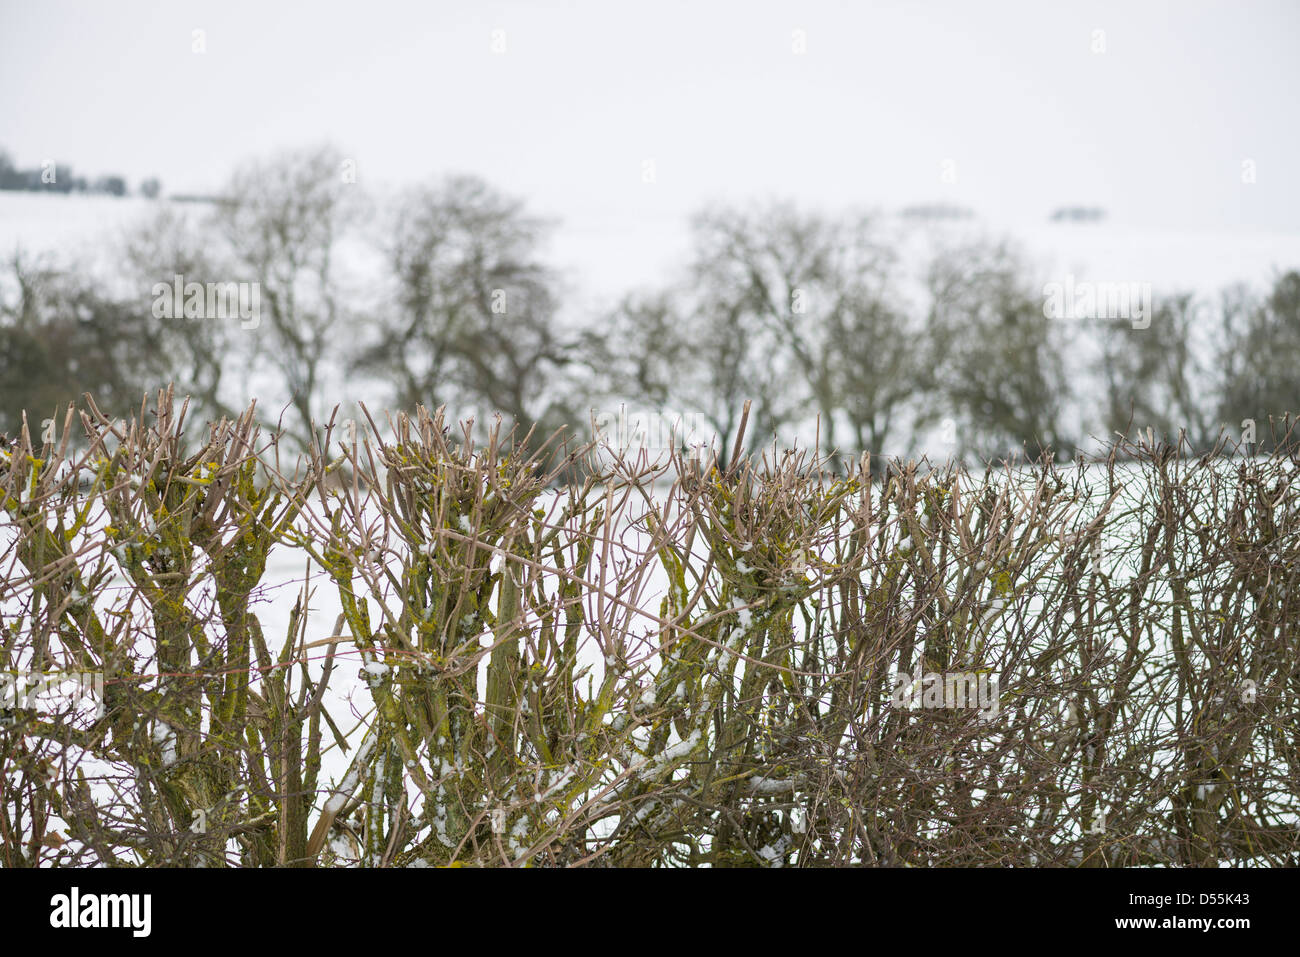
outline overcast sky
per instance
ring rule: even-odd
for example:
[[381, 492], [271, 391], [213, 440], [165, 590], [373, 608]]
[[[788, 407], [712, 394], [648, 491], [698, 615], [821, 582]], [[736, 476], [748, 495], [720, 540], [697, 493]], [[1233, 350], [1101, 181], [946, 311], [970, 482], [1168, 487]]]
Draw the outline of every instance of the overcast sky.
[[[1300, 55], [1300, 2], [1224, 2], [671, 2], [320, 2], [0, 0], [0, 143], [25, 167], [53, 157], [86, 174], [160, 175], [168, 192], [217, 189], [238, 161], [283, 147], [329, 141], [357, 160], [361, 182], [383, 189], [453, 170], [474, 172], [589, 233], [664, 229], [709, 199], [781, 195], [824, 207], [954, 201], [1003, 222], [1037, 222], [1062, 203], [1105, 206], [1115, 221], [1159, 228], [1291, 229], [1300, 226]], [[1242, 163], [1252, 161], [1258, 182], [1242, 183]], [[193, 53], [195, 30], [204, 30], [205, 53]], [[646, 160], [654, 161], [654, 183], [643, 182]], [[494, 52], [494, 31], [503, 31], [505, 52]]]

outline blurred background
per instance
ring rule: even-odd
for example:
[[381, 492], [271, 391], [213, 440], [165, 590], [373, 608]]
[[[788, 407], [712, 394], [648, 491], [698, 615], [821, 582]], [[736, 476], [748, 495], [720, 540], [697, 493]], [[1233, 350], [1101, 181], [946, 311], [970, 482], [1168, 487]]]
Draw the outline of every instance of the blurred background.
[[1300, 8], [1292, 3], [660, 3], [649, 7], [591, 2], [310, 4], [0, 1], [0, 431], [39, 430], [85, 392], [114, 417], [138, 411], [145, 392], [174, 380], [199, 421], [228, 414], [256, 398], [263, 417], [304, 447], [337, 405], [342, 415], [441, 405], [482, 432], [494, 418], [586, 439], [614, 413], [613, 441], [648, 448], [734, 439], [744, 401], [752, 400], [749, 440], [850, 455], [986, 458], [1049, 450], [1064, 460], [1141, 429], [1207, 449], [1219, 436], [1267, 447], [1273, 419], [1300, 409], [1300, 133], [1295, 122]]

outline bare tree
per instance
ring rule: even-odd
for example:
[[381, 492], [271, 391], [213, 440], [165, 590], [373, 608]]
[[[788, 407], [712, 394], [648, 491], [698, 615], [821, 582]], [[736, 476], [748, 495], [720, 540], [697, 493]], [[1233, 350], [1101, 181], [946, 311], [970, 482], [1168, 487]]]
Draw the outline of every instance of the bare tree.
[[539, 250], [550, 224], [527, 213], [520, 201], [499, 194], [478, 178], [453, 175], [435, 186], [416, 189], [404, 195], [395, 206], [384, 255], [393, 298], [392, 308], [381, 310], [374, 323], [374, 342], [352, 364], [354, 371], [378, 374], [391, 384], [393, 402], [400, 406], [450, 404], [464, 412], [497, 411], [525, 427], [541, 422], [539, 433], [574, 419], [572, 395], [564, 386], [563, 371], [572, 359], [573, 345], [558, 327], [559, 292], [557, 275], [540, 261]]
[[267, 364], [283, 378], [296, 419], [291, 428], [291, 435], [305, 447], [310, 442], [318, 397], [316, 392], [343, 335], [344, 303], [340, 293], [335, 256], [337, 245], [359, 210], [359, 197], [350, 191], [357, 188], [344, 180], [342, 155], [330, 147], [282, 153], [268, 161], [249, 163], [235, 173], [213, 215], [213, 228], [228, 242], [236, 274], [225, 279], [259, 282], [263, 316], [253, 335], [254, 363]]
[[47, 257], [32, 259], [16, 251], [8, 262], [10, 293], [0, 286], [0, 429], [13, 433], [20, 429], [24, 410], [36, 439], [43, 420], [62, 411], [87, 393], [114, 416], [124, 416], [138, 410], [145, 392], [163, 373], [163, 351], [148, 333], [147, 314], [112, 296], [81, 264], [57, 265]]
[[1232, 429], [1247, 419], [1257, 422], [1257, 442], [1268, 449], [1273, 441], [1266, 425], [1269, 418], [1300, 414], [1300, 372], [1294, 359], [1300, 352], [1300, 272], [1290, 271], [1278, 276], [1268, 296], [1260, 302], [1242, 288], [1226, 291], [1222, 313], [1223, 335], [1221, 351], [1221, 395], [1220, 418]]
[[1103, 384], [1104, 421], [1108, 440], [1116, 433], [1127, 436], [1130, 428], [1150, 428], [1173, 442], [1183, 433], [1194, 448], [1204, 448], [1213, 443], [1215, 430], [1211, 423], [1213, 408], [1204, 363], [1195, 346], [1200, 305], [1191, 293], [1182, 293], [1157, 304], [1148, 326], [1142, 329], [1120, 321], [1102, 320], [1097, 323], [1101, 348], [1098, 370]]
[[168, 381], [175, 383], [178, 392], [191, 398], [193, 414], [209, 420], [238, 417], [232, 397], [237, 390], [230, 386], [228, 373], [247, 368], [252, 356], [252, 342], [232, 322], [187, 318], [182, 314], [154, 316], [153, 293], [158, 284], [171, 287], [178, 275], [185, 281], [205, 282], [223, 277], [234, 271], [228, 253], [206, 241], [201, 224], [193, 216], [166, 203], [128, 232], [123, 242], [123, 270], [136, 294], [129, 299], [142, 316], [149, 316], [149, 337], [163, 357], [163, 372], [155, 386]]
[[655, 404], [670, 403], [702, 412], [716, 430], [723, 449], [731, 447], [745, 400], [752, 400], [750, 433], [763, 442], [816, 420], [821, 449], [835, 452], [845, 425], [857, 450], [880, 447], [897, 421], [896, 414], [915, 388], [915, 358], [910, 350], [905, 313], [897, 307], [889, 279], [893, 260], [871, 217], [856, 214], [834, 219], [802, 211], [788, 203], [773, 203], [748, 211], [723, 206], [704, 210], [693, 219], [695, 250], [684, 278], [673, 287], [623, 301], [610, 322], [608, 368], [613, 374], [615, 392]]
[[872, 463], [883, 463], [886, 443], [895, 436], [900, 418], [918, 395], [925, 356], [905, 309], [889, 296], [868, 288], [846, 292], [841, 308], [833, 315], [831, 368], [835, 371], [834, 392], [839, 398], [844, 419], [851, 430], [855, 452], [870, 451], [879, 456]]
[[895, 297], [889, 281], [894, 258], [871, 216], [855, 212], [836, 219], [802, 211], [788, 203], [775, 203], [746, 213], [733, 209], [709, 209], [694, 219], [697, 252], [692, 273], [702, 300], [719, 313], [735, 316], [739, 327], [761, 329], [779, 352], [765, 354], [761, 361], [783, 373], [777, 387], [782, 394], [799, 396], [801, 407], [783, 409], [776, 395], [758, 395], [776, 425], [802, 411], [818, 416], [822, 449], [838, 451], [838, 425], [845, 422], [860, 450], [880, 447], [894, 422], [894, 414], [914, 387], [905, 316], [890, 303]]
[[713, 432], [718, 449], [730, 450], [738, 433], [745, 401], [752, 400], [751, 432], [768, 439], [790, 421], [789, 403], [783, 403], [779, 358], [766, 331], [753, 325], [738, 306], [717, 301], [708, 289], [696, 290], [683, 286], [627, 296], [606, 319], [591, 345], [598, 387], [592, 392], [605, 402], [630, 402], [663, 412], [698, 414]]
[[927, 334], [931, 371], [926, 382], [934, 392], [934, 403], [922, 418], [930, 423], [951, 413], [961, 430], [959, 447], [982, 456], [1000, 456], [1023, 449], [1034, 458], [1043, 450], [1069, 451], [1073, 446], [1062, 425], [1069, 391], [1064, 358], [1064, 332], [1059, 322], [1047, 317], [1021, 258], [1007, 243], [979, 240], [950, 246], [937, 253], [928, 269], [927, 284], [930, 300]]

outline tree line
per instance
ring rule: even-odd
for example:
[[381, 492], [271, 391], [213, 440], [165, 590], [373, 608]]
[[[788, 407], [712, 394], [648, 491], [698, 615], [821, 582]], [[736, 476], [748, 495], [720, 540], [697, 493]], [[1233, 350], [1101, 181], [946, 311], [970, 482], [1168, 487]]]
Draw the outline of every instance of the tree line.
[[[98, 193], [121, 197], [130, 194], [126, 178], [115, 174], [104, 175], [91, 179], [73, 174], [72, 167], [68, 164], [45, 161], [37, 168], [18, 168], [7, 151], [0, 150], [0, 191], [31, 191], [65, 193]], [[139, 183], [139, 194], [146, 198], [155, 198], [161, 193], [161, 182], [155, 177], [150, 177]]]
[[[382, 201], [365, 193], [336, 149], [295, 150], [242, 166], [212, 204], [158, 207], [113, 249], [110, 270], [13, 252], [0, 285], [0, 428], [14, 432], [25, 409], [31, 429], [86, 392], [115, 416], [137, 411], [144, 392], [174, 381], [200, 417], [232, 416], [255, 393], [261, 414], [304, 450], [332, 407], [359, 394], [397, 408], [446, 406], [449, 419], [473, 417], [482, 431], [496, 413], [540, 437], [562, 427], [586, 438], [594, 409], [672, 410], [698, 417], [721, 448], [731, 448], [746, 400], [751, 401], [748, 435], [761, 443], [810, 446], [829, 456], [944, 454], [964, 460], [1050, 452], [1061, 458], [1141, 429], [1206, 450], [1222, 433], [1268, 448], [1271, 422], [1300, 406], [1300, 271], [1279, 272], [1266, 290], [1236, 285], [1211, 298], [1160, 289], [1142, 323], [1096, 313], [1062, 317], [1045, 308], [1044, 275], [1010, 240], [965, 230], [928, 244], [920, 271], [904, 269], [904, 236], [883, 216], [869, 212], [819, 213], [785, 202], [704, 208], [691, 220], [692, 250], [679, 272], [590, 316], [568, 309], [560, 275], [542, 253], [555, 224], [474, 176], [448, 176]], [[208, 315], [209, 309], [159, 308], [160, 289], [176, 282], [256, 287], [256, 323]]]

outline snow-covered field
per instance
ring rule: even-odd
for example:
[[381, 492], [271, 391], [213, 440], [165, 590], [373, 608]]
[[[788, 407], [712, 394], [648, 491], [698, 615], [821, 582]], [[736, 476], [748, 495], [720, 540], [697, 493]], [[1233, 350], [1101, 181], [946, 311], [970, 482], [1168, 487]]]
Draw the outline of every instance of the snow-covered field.
[[[921, 226], [906, 223], [886, 209], [885, 225], [911, 237], [904, 243], [902, 268], [915, 274], [928, 239], [980, 234], [1011, 237], [1021, 245], [1046, 280], [1070, 274], [1081, 280], [1150, 282], [1158, 295], [1187, 290], [1210, 296], [1231, 282], [1268, 283], [1275, 270], [1300, 267], [1300, 231], [1148, 228], [1117, 220], [1080, 224], [1059, 224], [1046, 221], [1007, 223], [976, 218]], [[580, 306], [607, 303], [628, 289], [665, 281], [674, 264], [683, 262], [690, 249], [687, 224], [664, 220], [619, 224], [591, 218], [560, 221], [550, 252], [571, 281], [574, 302]], [[121, 231], [150, 214], [157, 201], [92, 195], [51, 195], [0, 191], [0, 255], [8, 256], [17, 245], [32, 252], [53, 251], [63, 254], [108, 255]]]

